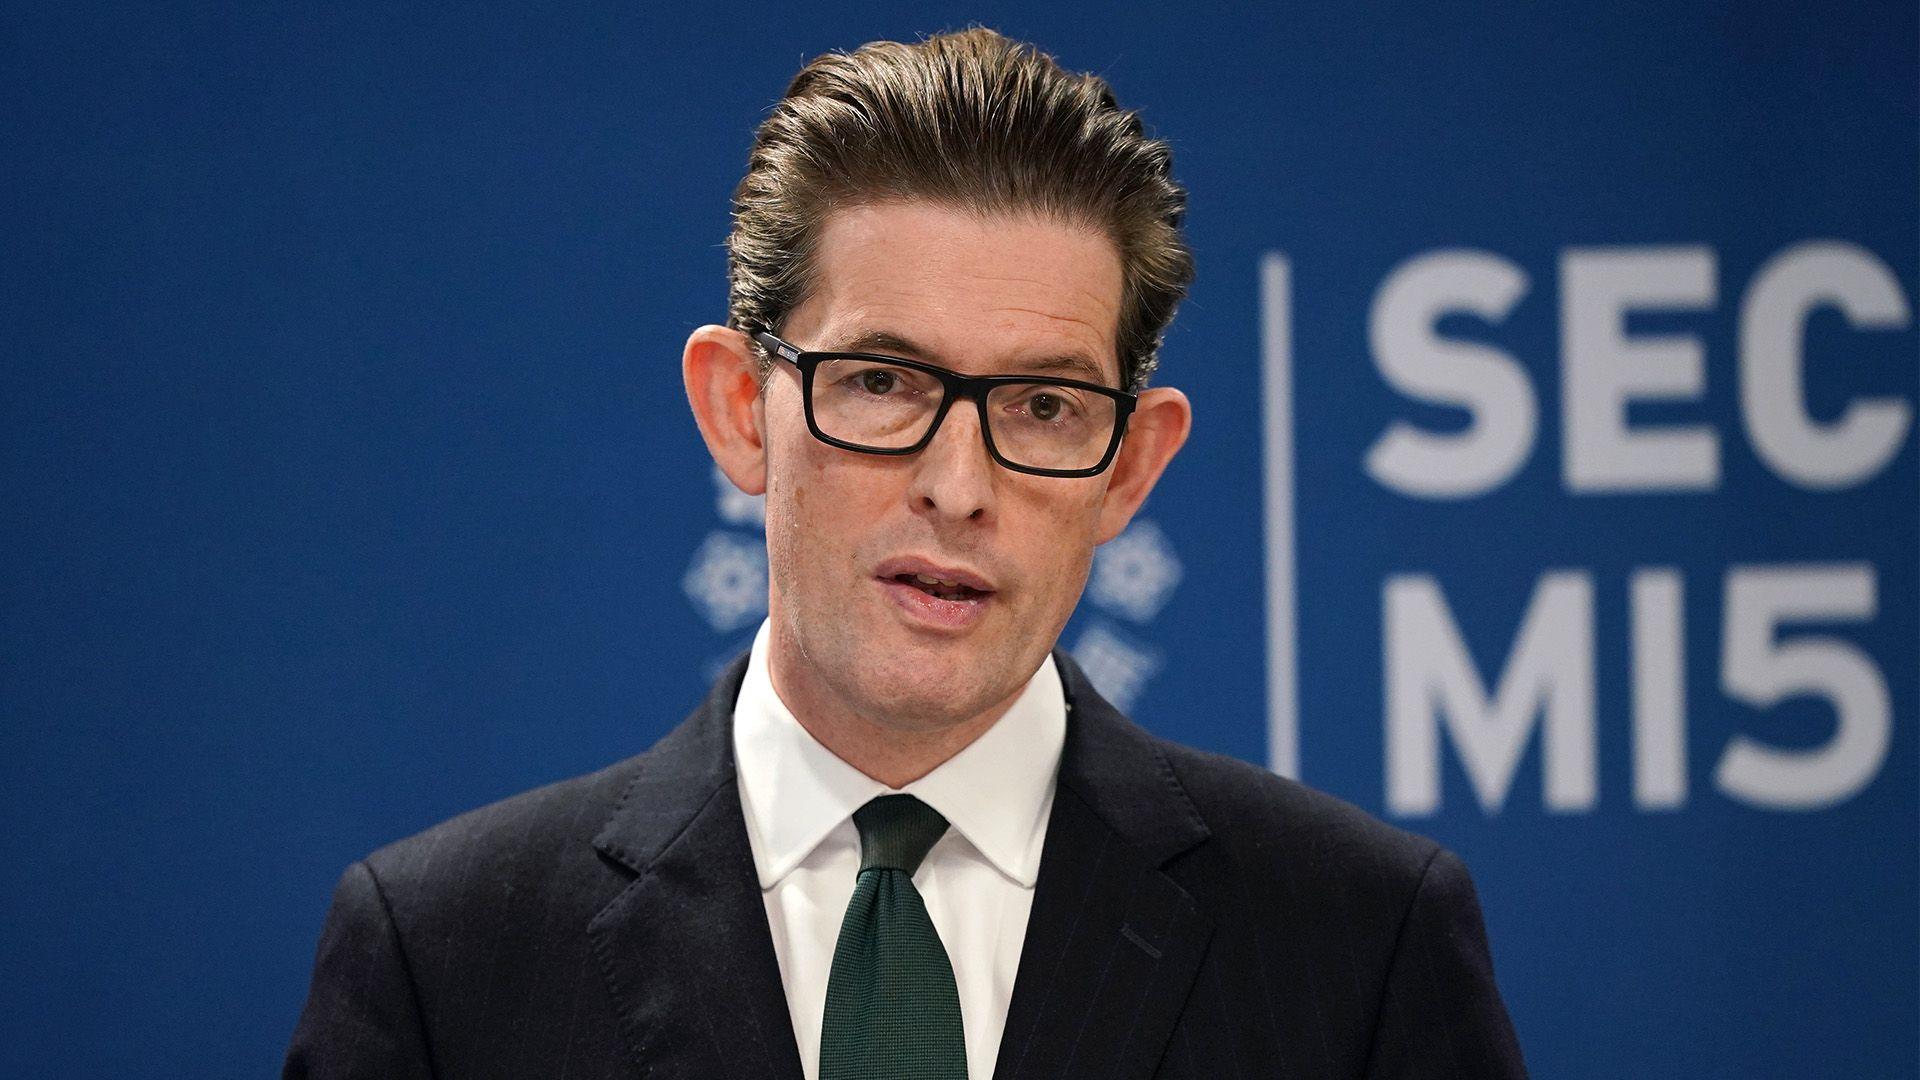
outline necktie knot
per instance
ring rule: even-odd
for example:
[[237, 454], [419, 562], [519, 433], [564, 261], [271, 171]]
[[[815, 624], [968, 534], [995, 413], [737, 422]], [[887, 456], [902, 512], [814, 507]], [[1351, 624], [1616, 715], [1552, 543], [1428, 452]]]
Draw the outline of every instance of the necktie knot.
[[862, 849], [861, 871], [876, 868], [899, 869], [911, 877], [934, 844], [949, 826], [947, 820], [935, 810], [912, 795], [901, 793], [876, 797], [854, 812], [853, 818], [860, 836]]

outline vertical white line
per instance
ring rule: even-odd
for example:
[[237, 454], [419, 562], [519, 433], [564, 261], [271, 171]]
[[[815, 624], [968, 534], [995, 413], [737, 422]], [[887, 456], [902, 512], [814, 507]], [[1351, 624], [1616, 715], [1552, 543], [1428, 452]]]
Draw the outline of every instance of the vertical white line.
[[1668, 567], [1643, 567], [1632, 572], [1630, 591], [1631, 690], [1635, 805], [1642, 810], [1673, 810], [1685, 806], [1687, 791], [1685, 652], [1683, 582], [1679, 570]]
[[1296, 627], [1296, 571], [1294, 501], [1294, 462], [1291, 366], [1292, 355], [1290, 262], [1282, 252], [1267, 252], [1261, 260], [1262, 394], [1265, 577], [1266, 584], [1268, 749], [1270, 769], [1284, 777], [1299, 778], [1298, 701]]

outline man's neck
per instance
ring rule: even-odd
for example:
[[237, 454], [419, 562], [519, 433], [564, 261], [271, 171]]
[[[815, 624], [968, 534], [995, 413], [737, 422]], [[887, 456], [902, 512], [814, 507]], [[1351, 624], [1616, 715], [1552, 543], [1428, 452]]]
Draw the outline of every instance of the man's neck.
[[803, 728], [829, 751], [861, 772], [893, 789], [899, 789], [931, 772], [976, 740], [1004, 716], [1021, 694], [1019, 690], [983, 713], [946, 725], [915, 729], [881, 723], [850, 708], [818, 680], [790, 670], [775, 649], [769, 657], [769, 672], [775, 693]]

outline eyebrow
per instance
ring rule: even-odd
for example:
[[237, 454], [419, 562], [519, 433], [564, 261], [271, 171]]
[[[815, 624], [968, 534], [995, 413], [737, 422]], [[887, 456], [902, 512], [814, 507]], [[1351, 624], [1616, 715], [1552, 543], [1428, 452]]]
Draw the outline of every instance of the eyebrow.
[[[934, 350], [923, 347], [900, 335], [886, 330], [870, 329], [859, 332], [830, 351], [879, 353], [947, 366]], [[1080, 354], [1059, 354], [1020, 362], [1017, 374], [1057, 374], [1103, 385], [1107, 383], [1105, 373], [1097, 363]]]

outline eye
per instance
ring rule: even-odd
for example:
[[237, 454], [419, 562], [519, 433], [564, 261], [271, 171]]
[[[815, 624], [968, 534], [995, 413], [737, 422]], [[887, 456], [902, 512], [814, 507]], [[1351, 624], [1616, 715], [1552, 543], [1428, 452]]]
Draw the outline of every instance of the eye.
[[883, 369], [871, 369], [859, 374], [860, 383], [863, 390], [876, 396], [884, 396], [896, 387], [898, 380], [897, 373]]
[[1051, 393], [1042, 392], [1032, 396], [1027, 403], [1028, 412], [1037, 420], [1048, 421], [1056, 419], [1063, 409], [1063, 403], [1060, 398]]

